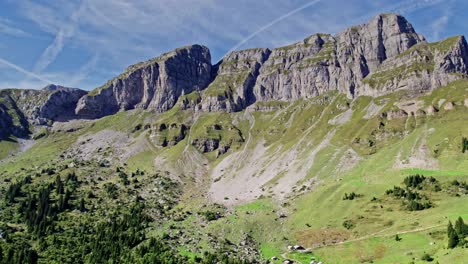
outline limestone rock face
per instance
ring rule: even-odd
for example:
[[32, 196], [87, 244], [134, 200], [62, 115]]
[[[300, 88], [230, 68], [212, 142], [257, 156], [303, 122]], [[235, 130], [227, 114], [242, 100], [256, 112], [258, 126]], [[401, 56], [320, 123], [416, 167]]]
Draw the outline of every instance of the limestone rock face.
[[205, 91], [202, 104], [202, 111], [219, 111], [223, 110], [229, 112], [233, 112], [243, 110], [249, 105], [255, 102], [255, 96], [253, 92], [253, 88], [259, 74], [259, 70], [271, 54], [270, 49], [252, 49], [236, 52], [232, 52], [220, 61], [214, 68], [216, 76], [214, 80]]
[[405, 52], [392, 59], [386, 60], [372, 73], [363, 80], [363, 84], [357, 92], [357, 95], [362, 95], [379, 96], [394, 91], [403, 89], [413, 91], [416, 93], [431, 90], [442, 86], [461, 78], [466, 78], [468, 58], [467, 56], [468, 48], [464, 37], [454, 37], [435, 43], [422, 42], [412, 47]]
[[203, 89], [208, 85], [211, 80], [211, 60], [210, 51], [205, 47], [197, 45], [184, 47], [165, 54], [155, 59], [131, 66], [124, 73], [110, 81], [108, 83], [80, 99], [75, 111], [77, 115], [89, 118], [96, 118], [115, 113], [121, 110], [127, 110], [136, 108], [153, 110], [159, 112], [166, 111], [173, 107], [181, 95], [188, 94], [194, 91]]
[[352, 98], [363, 95], [376, 97], [400, 90], [407, 90], [416, 95], [439, 87], [462, 78], [468, 78], [468, 46], [464, 37], [453, 37], [437, 43], [427, 43], [422, 35], [417, 34], [413, 27], [404, 17], [394, 14], [380, 14], [365, 24], [349, 28], [335, 35], [323, 34], [315, 34], [297, 43], [288, 46], [272, 49], [253, 49], [236, 51], [229, 54], [212, 67], [209, 49], [198, 45], [181, 48], [152, 60], [131, 66], [124, 73], [80, 99], [76, 108], [76, 115], [88, 118], [96, 118], [133, 108], [146, 109], [162, 112], [171, 109], [177, 102], [182, 110], [188, 109], [207, 112], [218, 111], [234, 112], [243, 110], [252, 105], [251, 109], [273, 109], [285, 102], [314, 97], [332, 91], [343, 93]]
[[350, 28], [334, 36], [322, 34], [314, 35], [301, 42], [282, 48], [274, 49], [269, 59], [260, 70], [260, 75], [254, 89], [256, 97], [261, 101], [278, 100], [287, 101], [302, 98], [314, 97], [330, 90], [337, 90], [351, 97], [356, 95], [363, 79], [378, 68], [385, 61], [394, 58], [416, 44], [424, 41], [423, 37], [417, 34], [409, 22], [399, 15], [379, 15], [366, 24]]
[[17, 107], [15, 102], [8, 96], [2, 96], [0, 99], [0, 140], [6, 139], [10, 136], [13, 136], [21, 138], [26, 137], [29, 133], [29, 125], [26, 119], [22, 113]]
[[40, 107], [38, 113], [38, 117], [52, 120], [57, 121], [65, 121], [74, 118], [78, 118], [75, 114], [75, 110], [77, 103], [81, 97], [87, 94], [87, 92], [79, 89], [72, 88], [68, 88], [55, 85], [50, 85], [43, 89], [45, 91], [51, 91], [51, 92], [44, 104]]
[[54, 85], [50, 85], [41, 90], [13, 89], [0, 90], [0, 98], [4, 103], [8, 101], [9, 108], [13, 107], [19, 113], [30, 123], [34, 125], [45, 125], [49, 120], [56, 121], [65, 121], [74, 118], [79, 118], [74, 114], [74, 110], [79, 99], [88, 92], [78, 89], [65, 87]]

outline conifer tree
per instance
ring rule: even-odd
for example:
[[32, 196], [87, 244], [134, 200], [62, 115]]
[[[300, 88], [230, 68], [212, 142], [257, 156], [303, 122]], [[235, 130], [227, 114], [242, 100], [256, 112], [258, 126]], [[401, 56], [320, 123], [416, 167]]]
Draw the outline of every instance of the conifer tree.
[[448, 243], [448, 248], [455, 248], [458, 244], [459, 240], [456, 232], [454, 228], [453, 227], [452, 223], [449, 220], [448, 229], [447, 227]]
[[84, 198], [81, 198], [80, 203], [80, 210], [81, 212], [85, 212], [86, 210]]
[[466, 227], [462, 218], [460, 216], [455, 223], [455, 231], [457, 234], [460, 240], [462, 240], [464, 239], [466, 235], [465, 231]]

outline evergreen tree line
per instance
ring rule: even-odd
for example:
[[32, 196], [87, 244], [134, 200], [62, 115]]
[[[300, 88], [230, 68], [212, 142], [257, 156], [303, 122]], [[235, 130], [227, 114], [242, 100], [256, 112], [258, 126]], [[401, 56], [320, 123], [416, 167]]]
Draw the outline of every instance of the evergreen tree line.
[[0, 264], [26, 263], [31, 264], [36, 264], [39, 258], [38, 253], [33, 249], [32, 249], [30, 245], [25, 243], [18, 245], [10, 246], [4, 253], [4, 246], [0, 244]]
[[418, 211], [430, 208], [432, 207], [432, 203], [429, 201], [422, 201], [422, 197], [419, 193], [408, 188], [406, 189], [397, 186], [393, 186], [395, 187], [386, 191], [386, 194], [394, 196], [394, 197], [403, 199], [407, 202], [405, 204], [407, 209], [411, 211]]
[[83, 198], [78, 202], [74, 199], [79, 184], [78, 177], [73, 173], [69, 173], [64, 182], [58, 174], [53, 181], [39, 186], [31, 184], [32, 180], [28, 177], [9, 186], [5, 199], [5, 205], [16, 207], [16, 212], [19, 217], [16, 221], [27, 226], [28, 233], [22, 235], [13, 229], [4, 234], [5, 241], [0, 243], [0, 263], [37, 263], [40, 258], [58, 263], [194, 263], [212, 264], [210, 263], [240, 264], [245, 262], [229, 255], [225, 252], [206, 253], [192, 260], [182, 256], [176, 251], [162, 238], [146, 238], [146, 231], [152, 219], [145, 212], [145, 207], [141, 200], [137, 200], [127, 207], [116, 210], [104, 219], [91, 217], [84, 221], [77, 224], [67, 223], [66, 228], [57, 221], [73, 221], [73, 216], [63, 213], [69, 210], [79, 209], [86, 212], [85, 203]]

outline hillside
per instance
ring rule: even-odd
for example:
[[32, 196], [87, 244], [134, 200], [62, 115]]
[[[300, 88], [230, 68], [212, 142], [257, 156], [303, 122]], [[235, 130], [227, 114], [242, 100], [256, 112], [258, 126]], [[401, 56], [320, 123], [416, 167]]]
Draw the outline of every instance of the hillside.
[[[468, 46], [464, 37], [458, 36], [429, 44], [404, 17], [392, 14], [382, 14], [363, 25], [355, 26], [335, 35], [316, 34], [287, 47], [234, 51], [213, 66], [209, 49], [199, 45], [187, 46], [129, 67], [120, 75], [88, 93], [78, 89], [50, 86], [40, 91], [14, 89], [0, 90], [0, 263], [256, 263], [292, 261], [299, 263], [423, 263], [432, 258], [435, 263], [463, 263], [468, 258], [466, 237], [468, 228], [457, 218], [468, 220]], [[456, 231], [448, 231], [449, 220]]]

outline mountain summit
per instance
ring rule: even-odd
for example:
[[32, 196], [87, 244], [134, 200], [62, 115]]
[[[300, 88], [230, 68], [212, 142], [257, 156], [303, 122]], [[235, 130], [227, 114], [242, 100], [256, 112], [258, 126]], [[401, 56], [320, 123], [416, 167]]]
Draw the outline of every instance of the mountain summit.
[[196, 94], [197, 100], [181, 102], [192, 109], [206, 111], [239, 111], [256, 102], [281, 101], [290, 101], [317, 96], [326, 92], [336, 90], [352, 98], [363, 95], [379, 96], [401, 89], [412, 90], [416, 93], [433, 89], [447, 84], [467, 74], [468, 51], [466, 40], [462, 37], [455, 37], [436, 43], [427, 43], [422, 35], [416, 33], [413, 27], [404, 17], [394, 14], [380, 14], [366, 24], [349, 28], [335, 35], [321, 34], [313, 35], [298, 43], [274, 49], [252, 49], [232, 52], [215, 65], [211, 65], [209, 48], [197, 45], [180, 48], [154, 59], [131, 66], [122, 74], [80, 99], [76, 111], [77, 115], [89, 118], [102, 117], [119, 111], [137, 108], [153, 110], [159, 112], [170, 110], [182, 95]]
[[335, 35], [318, 33], [286, 47], [249, 49], [232, 52], [213, 65], [209, 48], [199, 45], [186, 46], [129, 67], [123, 73], [91, 92], [51, 84], [41, 90], [4, 89], [0, 93], [0, 263], [313, 263], [412, 263], [420, 261], [439, 263], [465, 263], [468, 258], [468, 227], [466, 223], [468, 209], [468, 44], [462, 35], [429, 44], [403, 16], [383, 13], [365, 24], [349, 28]]

